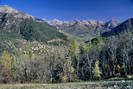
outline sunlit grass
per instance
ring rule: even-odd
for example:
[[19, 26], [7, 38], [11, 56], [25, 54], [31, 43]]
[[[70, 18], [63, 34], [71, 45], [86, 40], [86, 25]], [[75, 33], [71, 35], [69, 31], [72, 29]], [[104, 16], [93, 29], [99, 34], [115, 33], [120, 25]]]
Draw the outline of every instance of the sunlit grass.
[[[96, 82], [79, 82], [67, 83], [51, 84], [0, 84], [0, 89], [109, 89], [107, 88], [112, 89], [122, 89], [120, 88], [124, 87], [124, 89], [126, 89], [128, 88], [126, 87], [131, 87], [129, 88], [128, 89], [133, 89], [133, 82], [131, 81], [124, 81], [126, 82], [118, 81], [98, 81]], [[113, 88], [116, 87], [118, 88]]]

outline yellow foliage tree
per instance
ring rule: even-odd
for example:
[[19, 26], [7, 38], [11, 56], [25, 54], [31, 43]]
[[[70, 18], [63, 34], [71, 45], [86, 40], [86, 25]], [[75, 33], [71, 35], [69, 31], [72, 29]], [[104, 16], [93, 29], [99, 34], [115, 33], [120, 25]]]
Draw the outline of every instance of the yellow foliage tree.
[[11, 70], [13, 66], [14, 60], [13, 54], [12, 56], [8, 51], [4, 51], [2, 54], [1, 59], [1, 61], [0, 61], [3, 66], [7, 69]]
[[76, 73], [76, 72], [74, 68], [72, 66], [70, 61], [67, 61], [64, 65], [64, 71], [62, 77], [62, 82], [70, 82], [76, 80], [76, 76], [77, 78]]
[[[119, 75], [120, 74], [119, 76], [123, 76], [124, 70], [125, 69], [125, 65], [122, 64], [120, 65], [120, 64], [117, 65], [117, 70]], [[118, 76], [118, 75], [117, 76]]]
[[69, 53], [70, 57], [71, 55], [72, 64], [75, 69], [79, 69], [79, 60], [80, 52], [79, 43], [75, 40], [73, 40], [70, 46]]
[[94, 76], [99, 79], [100, 77], [101, 79], [101, 76], [102, 72], [100, 71], [99, 62], [100, 61], [96, 61], [95, 66], [94, 72]]
[[88, 53], [89, 52], [92, 47], [93, 49], [93, 45], [90, 43], [81, 43], [79, 47], [80, 47], [80, 52], [82, 53], [86, 52], [84, 53]]
[[73, 57], [77, 57], [80, 52], [79, 45], [77, 41], [75, 40], [73, 40], [70, 46], [69, 54]]

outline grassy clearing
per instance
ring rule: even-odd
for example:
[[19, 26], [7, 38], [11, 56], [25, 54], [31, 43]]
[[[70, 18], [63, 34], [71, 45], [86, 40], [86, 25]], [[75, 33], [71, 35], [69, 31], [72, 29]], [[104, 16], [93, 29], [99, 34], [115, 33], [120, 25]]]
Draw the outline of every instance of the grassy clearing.
[[108, 81], [102, 81], [104, 82], [97, 81], [99, 82], [83, 82], [73, 83], [69, 83], [53, 84], [0, 84], [0, 89], [133, 89], [133, 81], [123, 81], [125, 82], [121, 81], [110, 81], [106, 82]]

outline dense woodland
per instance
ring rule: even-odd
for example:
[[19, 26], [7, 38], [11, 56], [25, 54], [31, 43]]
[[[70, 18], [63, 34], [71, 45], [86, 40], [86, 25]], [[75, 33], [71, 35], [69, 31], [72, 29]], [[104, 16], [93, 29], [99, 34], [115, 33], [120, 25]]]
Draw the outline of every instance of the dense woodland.
[[13, 43], [9, 40], [3, 44], [9, 46], [1, 52], [0, 61], [0, 82], [7, 83], [15, 82], [18, 83], [53, 83], [66, 82], [87, 81], [97, 80], [102, 79], [106, 79], [114, 77], [128, 77], [128, 75], [132, 75], [133, 73], [132, 55], [133, 49], [132, 45], [133, 43], [133, 38], [132, 33], [126, 33], [122, 35], [114, 36], [107, 38], [98, 37], [87, 43], [80, 43], [75, 40], [70, 41], [70, 42], [69, 46], [64, 44], [60, 46], [51, 44], [52, 45], [49, 45], [37, 42], [29, 42], [25, 40], [20, 41], [20, 40]]

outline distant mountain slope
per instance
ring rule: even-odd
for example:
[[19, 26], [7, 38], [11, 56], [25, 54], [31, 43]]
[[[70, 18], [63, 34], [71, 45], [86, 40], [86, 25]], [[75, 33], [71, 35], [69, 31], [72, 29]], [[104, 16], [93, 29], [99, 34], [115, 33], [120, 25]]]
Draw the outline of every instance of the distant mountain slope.
[[102, 34], [102, 37], [108, 37], [121, 34], [121, 33], [128, 32], [133, 32], [133, 18], [129, 19], [126, 21], [122, 23], [116, 27], [114, 28], [110, 31], [106, 32]]
[[[62, 33], [61, 33], [54, 27], [47, 24], [47, 23], [40, 19], [34, 17], [30, 15], [19, 11], [9, 6], [0, 6], [0, 35], [1, 33], [3, 37], [5, 33], [5, 35], [7, 39], [9, 34], [10, 35], [9, 38], [13, 37], [14, 38], [15, 36], [20, 38], [23, 39], [29, 40], [32, 41], [34, 40], [46, 42], [46, 41], [54, 39], [66, 39], [66, 36]], [[14, 34], [13, 36], [11, 35]]]
[[95, 37], [99, 34], [104, 33], [102, 32], [108, 31], [117, 26], [118, 25], [118, 21], [114, 19], [110, 21], [106, 22], [94, 20], [78, 20], [66, 21], [62, 21], [55, 19], [56, 20], [47, 21], [50, 25], [55, 26], [59, 29], [78, 38], [80, 39], [78, 40], [82, 40], [85, 41], [91, 39]]

